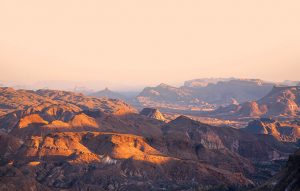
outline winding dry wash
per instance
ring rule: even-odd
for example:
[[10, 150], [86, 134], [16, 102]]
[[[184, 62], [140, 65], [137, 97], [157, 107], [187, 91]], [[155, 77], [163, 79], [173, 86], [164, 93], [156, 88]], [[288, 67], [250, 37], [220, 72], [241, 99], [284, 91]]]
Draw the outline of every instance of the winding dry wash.
[[23, 1], [9, 0], [0, 0], [0, 191], [300, 191], [300, 185], [300, 35], [300, 2], [296, 0], [253, 0], [249, 1], [231, 0], [187, 0], [183, 1], [167, 0], [116, 0], [112, 1], [96, 0], [83, 1], [77, 0], [52, 1], [32, 0]]

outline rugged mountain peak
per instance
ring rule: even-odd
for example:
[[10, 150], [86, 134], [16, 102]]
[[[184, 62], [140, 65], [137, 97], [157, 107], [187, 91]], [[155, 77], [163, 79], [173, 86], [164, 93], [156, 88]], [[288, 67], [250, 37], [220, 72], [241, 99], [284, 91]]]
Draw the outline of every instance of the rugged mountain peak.
[[145, 108], [139, 113], [142, 115], [152, 118], [159, 120], [164, 121], [166, 120], [164, 116], [158, 109], [154, 108]]

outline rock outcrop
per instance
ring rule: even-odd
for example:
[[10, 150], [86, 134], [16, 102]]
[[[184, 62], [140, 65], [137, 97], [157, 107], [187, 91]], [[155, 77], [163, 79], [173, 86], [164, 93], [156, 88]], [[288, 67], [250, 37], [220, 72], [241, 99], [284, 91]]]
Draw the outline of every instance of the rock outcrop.
[[140, 115], [143, 115], [148, 117], [151, 118], [159, 120], [164, 121], [166, 120], [164, 116], [158, 109], [152, 108], [144, 108], [140, 113]]

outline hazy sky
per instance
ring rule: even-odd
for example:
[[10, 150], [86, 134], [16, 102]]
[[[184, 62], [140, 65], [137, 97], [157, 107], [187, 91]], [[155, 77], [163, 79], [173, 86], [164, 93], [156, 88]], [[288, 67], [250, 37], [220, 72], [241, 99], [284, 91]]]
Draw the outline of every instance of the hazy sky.
[[285, 79], [300, 80], [300, 0], [294, 0], [156, 0], [87, 0], [83, 1], [71, 0], [0, 0], [0, 81], [14, 81], [30, 83], [38, 81], [52, 80], [65, 81], [96, 81], [105, 86], [111, 86], [117, 88], [121, 86], [130, 86], [153, 85], [162, 82], [173, 84], [189, 79], [207, 77], [228, 77], [257, 78], [280, 81]]

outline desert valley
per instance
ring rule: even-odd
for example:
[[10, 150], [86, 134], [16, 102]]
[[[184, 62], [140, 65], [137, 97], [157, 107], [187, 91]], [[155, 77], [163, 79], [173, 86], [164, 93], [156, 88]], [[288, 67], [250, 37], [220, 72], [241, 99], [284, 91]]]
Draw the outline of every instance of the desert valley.
[[43, 89], [35, 90], [16, 89], [9, 87], [0, 87], [0, 149], [0, 190], [200, 190], [280, 190], [284, 188], [299, 190], [299, 166], [300, 156], [298, 151], [300, 134], [300, 87], [296, 85], [292, 86], [268, 83], [259, 80], [237, 79], [216, 79], [212, 82], [206, 82], [207, 78], [186, 82], [184, 86], [178, 88], [162, 84], [156, 87], [147, 87], [135, 97], [130, 98], [108, 89], [88, 95], [67, 91]]

